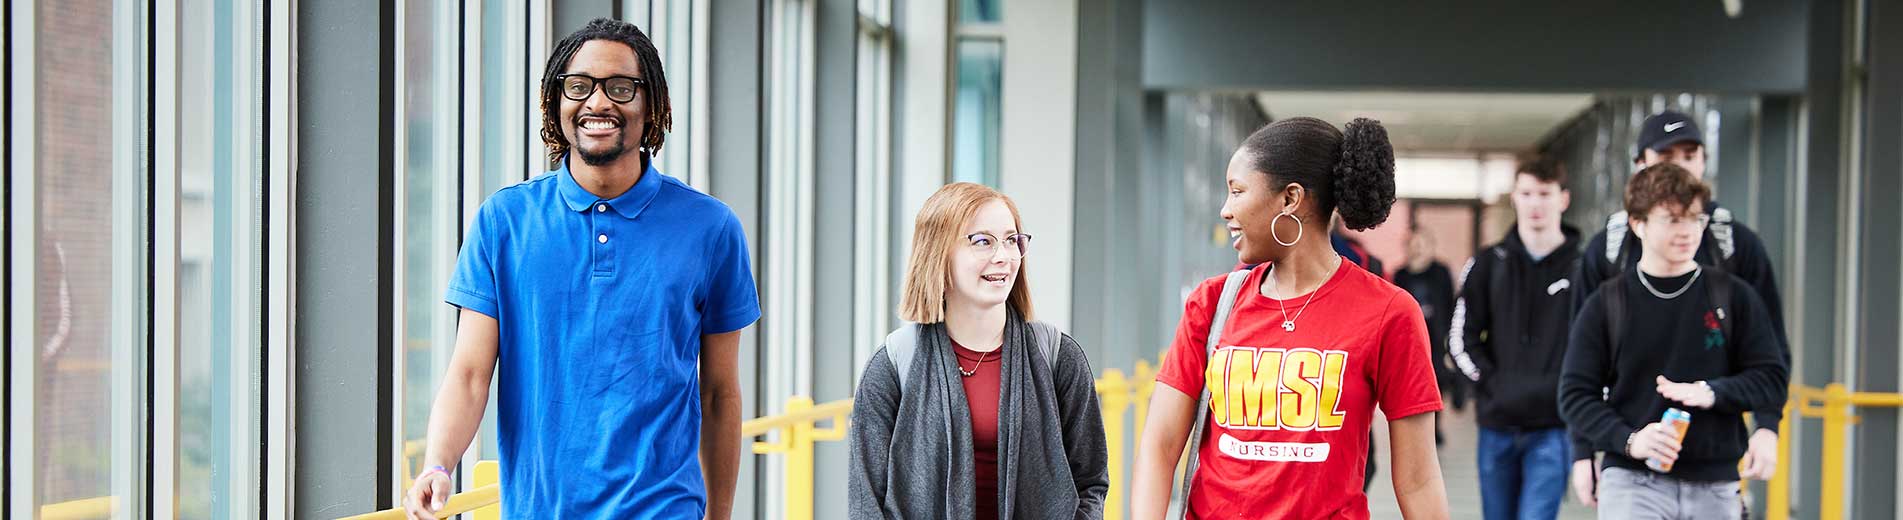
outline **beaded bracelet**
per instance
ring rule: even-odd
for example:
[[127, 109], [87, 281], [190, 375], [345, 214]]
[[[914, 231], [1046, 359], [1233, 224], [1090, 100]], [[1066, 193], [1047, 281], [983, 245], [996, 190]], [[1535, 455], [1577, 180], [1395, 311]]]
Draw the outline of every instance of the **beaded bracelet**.
[[433, 473], [440, 473], [442, 474], [447, 478], [451, 476], [445, 467], [438, 465], [434, 465], [427, 468], [414, 479], [419, 481]]

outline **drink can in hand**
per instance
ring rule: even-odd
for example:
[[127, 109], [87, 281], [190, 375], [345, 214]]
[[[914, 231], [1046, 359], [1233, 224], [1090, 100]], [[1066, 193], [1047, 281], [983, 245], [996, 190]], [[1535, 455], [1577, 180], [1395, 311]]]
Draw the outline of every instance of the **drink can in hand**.
[[[1675, 440], [1682, 443], [1688, 430], [1692, 418], [1688, 412], [1675, 408], [1668, 408], [1664, 413], [1660, 422], [1676, 432]], [[1646, 463], [1649, 468], [1662, 473], [1670, 473], [1674, 463], [1662, 461], [1656, 458], [1648, 458]]]

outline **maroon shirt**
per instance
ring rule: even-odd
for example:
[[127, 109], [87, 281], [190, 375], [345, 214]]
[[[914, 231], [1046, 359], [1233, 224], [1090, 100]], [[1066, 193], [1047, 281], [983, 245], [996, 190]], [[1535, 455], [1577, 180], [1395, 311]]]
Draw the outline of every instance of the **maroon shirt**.
[[960, 379], [968, 401], [971, 420], [976, 491], [976, 520], [997, 520], [999, 502], [997, 469], [998, 421], [1001, 381], [1001, 351], [984, 353], [973, 351], [953, 342], [958, 362], [962, 371], [976, 370], [973, 375]]

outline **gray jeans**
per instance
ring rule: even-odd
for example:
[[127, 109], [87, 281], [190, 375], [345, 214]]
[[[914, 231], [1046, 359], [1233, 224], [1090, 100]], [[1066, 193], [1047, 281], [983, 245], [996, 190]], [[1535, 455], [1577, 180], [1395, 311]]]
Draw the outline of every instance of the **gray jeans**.
[[1684, 481], [1668, 475], [1647, 471], [1637, 471], [1609, 466], [1603, 470], [1599, 483], [1598, 498], [1598, 519], [1606, 520], [1698, 519], [1739, 520], [1743, 512], [1739, 481], [1705, 482]]

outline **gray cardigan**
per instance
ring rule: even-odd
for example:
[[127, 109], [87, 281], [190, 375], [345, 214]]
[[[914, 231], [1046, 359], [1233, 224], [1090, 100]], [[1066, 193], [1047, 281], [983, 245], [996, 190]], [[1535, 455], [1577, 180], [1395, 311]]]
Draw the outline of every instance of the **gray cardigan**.
[[[849, 510], [852, 519], [896, 519], [967, 520], [974, 517], [975, 485], [969, 408], [944, 324], [920, 325], [918, 345], [902, 392], [896, 368], [883, 347], [869, 361], [858, 388], [850, 427]], [[1084, 352], [1067, 334], [1061, 337], [1056, 363], [1047, 363], [1033, 343], [1032, 329], [1013, 312], [1007, 323], [1002, 355], [998, 442], [999, 516], [1003, 519], [1101, 519], [1108, 486], [1107, 453], [1101, 414], [1094, 386], [1094, 376]]]

